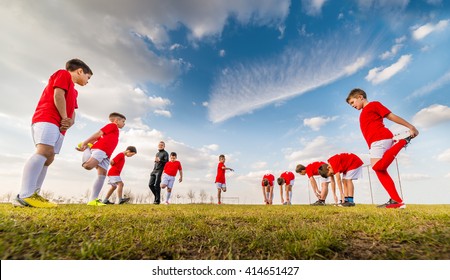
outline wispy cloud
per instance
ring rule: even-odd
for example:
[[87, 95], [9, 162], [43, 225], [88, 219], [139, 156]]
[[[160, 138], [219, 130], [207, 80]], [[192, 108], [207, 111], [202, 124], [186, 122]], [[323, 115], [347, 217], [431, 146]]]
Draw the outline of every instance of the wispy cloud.
[[242, 114], [248, 113], [269, 104], [279, 102], [325, 85], [356, 72], [368, 64], [372, 59], [377, 40], [372, 37], [372, 47], [367, 46], [367, 38], [354, 39], [354, 46], [350, 49], [340, 33], [341, 38], [332, 37], [315, 43], [311, 46], [297, 46], [288, 48], [280, 54], [270, 59], [255, 61], [244, 61], [233, 66], [227, 67], [227, 71], [221, 71], [212, 88], [209, 104], [209, 119], [213, 122], [217, 123]]
[[424, 25], [414, 28], [413, 27], [412, 36], [415, 40], [421, 40], [428, 36], [430, 34], [434, 32], [437, 32], [445, 30], [449, 24], [450, 20], [446, 19], [448, 20], [441, 20], [437, 23], [436, 24], [428, 23]]
[[437, 160], [443, 162], [450, 162], [450, 149], [447, 149], [437, 156]]
[[417, 126], [421, 128], [427, 128], [438, 125], [442, 123], [449, 122], [450, 120], [450, 107], [443, 105], [435, 104], [421, 110], [413, 117], [412, 122]]
[[402, 36], [402, 37], [396, 39], [395, 42], [396, 42], [391, 48], [389, 51], [387, 51], [380, 55], [380, 58], [383, 60], [389, 59], [395, 57], [400, 50], [403, 46], [402, 42], [403, 43], [406, 39], [406, 36]]
[[316, 117], [304, 119], [303, 124], [308, 127], [309, 127], [314, 131], [319, 131], [321, 127], [328, 123], [329, 122], [336, 120], [338, 117], [336, 116], [332, 116], [334, 117]]
[[410, 96], [411, 97], [416, 97], [423, 96], [429, 94], [433, 91], [442, 87], [450, 82], [450, 71], [448, 71], [442, 76], [438, 79], [414, 91]]
[[407, 65], [411, 62], [412, 58], [412, 55], [402, 55], [397, 62], [385, 68], [381, 67], [374, 68], [370, 70], [369, 69], [368, 75], [364, 78], [368, 81], [375, 85], [390, 79], [391, 78], [399, 72], [407, 67]]
[[302, 8], [305, 12], [307, 15], [314, 16], [320, 15], [323, 6], [327, 0], [302, 0]]

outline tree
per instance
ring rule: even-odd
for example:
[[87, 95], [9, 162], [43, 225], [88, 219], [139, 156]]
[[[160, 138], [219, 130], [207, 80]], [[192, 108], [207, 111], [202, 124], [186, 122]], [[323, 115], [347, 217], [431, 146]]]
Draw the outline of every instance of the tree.
[[201, 203], [203, 204], [207, 197], [207, 193], [202, 189], [200, 192], [199, 196], [200, 196]]
[[195, 199], [195, 192], [194, 192], [191, 190], [189, 190], [188, 194], [187, 192], [187, 197], [191, 200], [191, 204], [195, 202], [192, 201]]

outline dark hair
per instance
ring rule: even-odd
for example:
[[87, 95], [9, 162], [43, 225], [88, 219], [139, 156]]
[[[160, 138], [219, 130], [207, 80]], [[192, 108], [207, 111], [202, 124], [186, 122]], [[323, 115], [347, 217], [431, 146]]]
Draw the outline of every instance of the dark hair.
[[266, 178], [264, 178], [262, 182], [262, 185], [266, 187], [269, 186], [269, 180]]
[[348, 95], [347, 99], [346, 100], [346, 101], [348, 104], [350, 99], [358, 96], [362, 96], [365, 99], [367, 99], [367, 95], [364, 90], [357, 88], [353, 89], [352, 89]]
[[126, 117], [122, 114], [115, 112], [114, 112], [110, 114], [109, 116], [110, 120], [112, 118], [121, 118], [126, 120]]
[[171, 151], [170, 156], [174, 156], [177, 157], [177, 153], [176, 152], [172, 152]]
[[277, 179], [277, 181], [278, 185], [281, 185], [285, 183], [285, 179], [281, 177]]
[[306, 169], [306, 167], [304, 165], [300, 164], [299, 163], [296, 167], [296, 173], [300, 173], [302, 171]]
[[93, 75], [93, 73], [89, 66], [79, 59], [72, 59], [66, 62], [66, 70], [69, 71], [74, 71], [80, 68], [82, 69], [85, 74], [88, 74]]
[[137, 153], [137, 151], [136, 147], [132, 146], [129, 146], [125, 149], [128, 151], [132, 152], [133, 153]]
[[318, 173], [324, 178], [328, 178], [328, 167], [329, 165], [325, 163], [326, 164], [321, 165], [318, 170]]
[[219, 159], [224, 158], [225, 158], [225, 155], [221, 154], [219, 157]]

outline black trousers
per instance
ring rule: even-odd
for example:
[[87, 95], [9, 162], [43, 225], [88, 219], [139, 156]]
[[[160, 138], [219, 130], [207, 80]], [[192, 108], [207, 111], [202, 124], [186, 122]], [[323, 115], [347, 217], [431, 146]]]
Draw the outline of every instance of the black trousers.
[[154, 196], [154, 204], [160, 204], [160, 198], [161, 190], [160, 185], [161, 181], [162, 171], [152, 171], [149, 182], [149, 187], [152, 192]]

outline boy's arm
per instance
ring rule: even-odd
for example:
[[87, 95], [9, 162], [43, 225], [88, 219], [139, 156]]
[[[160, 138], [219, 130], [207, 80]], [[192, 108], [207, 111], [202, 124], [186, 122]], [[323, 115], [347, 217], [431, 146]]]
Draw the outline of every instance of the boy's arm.
[[411, 124], [402, 118], [392, 113], [390, 113], [385, 117], [389, 120], [398, 124], [406, 127], [410, 130], [410, 134], [412, 137], [416, 137], [419, 133], [417, 129]]
[[99, 130], [99, 131], [95, 133], [90, 137], [81, 143], [81, 147], [80, 150], [83, 151], [86, 149], [88, 143], [93, 143], [98, 139], [104, 134], [102, 130]]
[[183, 174], [182, 170], [179, 170], [180, 175], [179, 179], [179, 183], [181, 183], [182, 182]]
[[70, 118], [68, 118], [66, 108], [65, 92], [66, 91], [61, 88], [55, 87], [54, 90], [54, 103], [60, 116], [61, 116], [61, 123], [60, 130], [63, 131], [67, 130], [70, 126]]
[[313, 189], [314, 193], [316, 196], [317, 197], [320, 199], [320, 193], [318, 189], [318, 187], [316, 181], [313, 176], [309, 178], [311, 185]]

